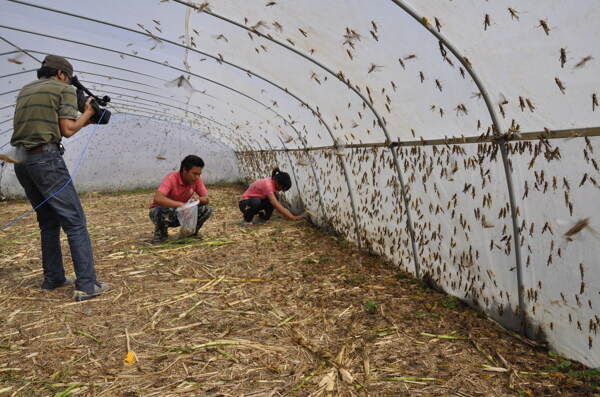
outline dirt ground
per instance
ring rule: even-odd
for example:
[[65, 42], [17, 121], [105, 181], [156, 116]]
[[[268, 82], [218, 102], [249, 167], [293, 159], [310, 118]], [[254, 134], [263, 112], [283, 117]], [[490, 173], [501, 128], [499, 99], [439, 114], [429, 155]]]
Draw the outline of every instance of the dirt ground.
[[[202, 230], [202, 238], [177, 239], [178, 229], [173, 229], [166, 245], [151, 246], [152, 228], [147, 209], [154, 192], [115, 194], [85, 194], [82, 199], [93, 244], [99, 280], [112, 284], [110, 292], [87, 302], [72, 302], [72, 286], [45, 293], [38, 288], [41, 278], [39, 231], [34, 214], [0, 232], [0, 394], [20, 396], [185, 396], [520, 396], [599, 396], [600, 373], [569, 361], [538, 344], [519, 337], [451, 297], [434, 291], [379, 257], [360, 252], [341, 237], [322, 232], [305, 221], [293, 222], [276, 215], [269, 224], [241, 227], [237, 199], [244, 189], [240, 186], [209, 187], [214, 213]], [[31, 209], [28, 202], [0, 201], [0, 226]], [[73, 272], [66, 239], [62, 237], [67, 273]]]

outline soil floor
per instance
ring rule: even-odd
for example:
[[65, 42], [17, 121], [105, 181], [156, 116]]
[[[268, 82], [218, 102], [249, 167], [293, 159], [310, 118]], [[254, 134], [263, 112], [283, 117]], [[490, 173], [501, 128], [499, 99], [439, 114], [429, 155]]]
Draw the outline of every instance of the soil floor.
[[[600, 373], [556, 355], [546, 347], [516, 335], [452, 297], [438, 293], [380, 257], [364, 253], [340, 237], [319, 230], [306, 221], [292, 222], [276, 214], [269, 224], [242, 227], [237, 202], [242, 186], [209, 187], [214, 213], [202, 229], [202, 238], [177, 239], [178, 229], [172, 229], [167, 244], [150, 245], [153, 228], [147, 212], [154, 192], [111, 194], [88, 193], [82, 196], [95, 255], [97, 278], [112, 285], [112, 290], [87, 302], [72, 302], [72, 286], [45, 293], [38, 288], [42, 277], [39, 232], [34, 214], [0, 231], [0, 395], [27, 396], [341, 396], [599, 396]], [[26, 201], [0, 201], [0, 226], [31, 209]], [[63, 234], [63, 255], [67, 274], [74, 274], [67, 241]]]

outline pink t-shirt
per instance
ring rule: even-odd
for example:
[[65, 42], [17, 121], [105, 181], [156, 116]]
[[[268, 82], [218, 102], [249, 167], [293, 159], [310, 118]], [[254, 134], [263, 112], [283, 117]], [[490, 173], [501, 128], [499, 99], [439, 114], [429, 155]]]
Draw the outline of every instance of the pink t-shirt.
[[[194, 185], [185, 185], [179, 172], [172, 172], [165, 177], [157, 190], [162, 193], [168, 198], [174, 200], [185, 203], [191, 198], [195, 191], [199, 196], [203, 196], [207, 195], [208, 191], [205, 186], [201, 177], [197, 179]], [[153, 203], [151, 207], [158, 206]]]
[[251, 184], [244, 194], [240, 197], [240, 201], [248, 199], [254, 197], [256, 197], [262, 200], [266, 198], [269, 195], [275, 194], [275, 180], [271, 178], [267, 178], [258, 180]]

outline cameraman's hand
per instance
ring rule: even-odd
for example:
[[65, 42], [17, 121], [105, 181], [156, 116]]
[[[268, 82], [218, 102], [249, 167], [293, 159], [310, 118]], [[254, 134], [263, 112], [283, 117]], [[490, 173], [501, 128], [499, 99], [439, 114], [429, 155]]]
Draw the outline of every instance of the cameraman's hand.
[[63, 137], [68, 138], [72, 136], [85, 126], [91, 124], [90, 119], [95, 113], [95, 111], [91, 104], [92, 97], [89, 97], [84, 105], [84, 111], [76, 120], [65, 118], [59, 118], [59, 124], [60, 132]]
[[95, 112], [91, 104], [91, 101], [95, 99], [94, 98], [90, 96], [86, 101], [84, 105], [84, 112], [82, 113], [90, 113], [92, 116]]
[[91, 105], [91, 101], [95, 99], [94, 98], [90, 96], [86, 101], [84, 105], [84, 114], [88, 113], [90, 117], [85, 123], [84, 126], [90, 125], [91, 124], [95, 124], [91, 121], [91, 117], [95, 114], [95, 110], [94, 109]]

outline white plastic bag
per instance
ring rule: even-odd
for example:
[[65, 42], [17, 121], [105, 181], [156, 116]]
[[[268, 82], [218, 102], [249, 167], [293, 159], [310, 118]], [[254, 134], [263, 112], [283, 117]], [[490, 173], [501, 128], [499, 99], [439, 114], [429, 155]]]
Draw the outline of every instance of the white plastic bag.
[[195, 233], [196, 225], [197, 225], [198, 209], [199, 200], [195, 199], [190, 199], [184, 206], [176, 208], [176, 212], [180, 225], [180, 237], [187, 237]]

